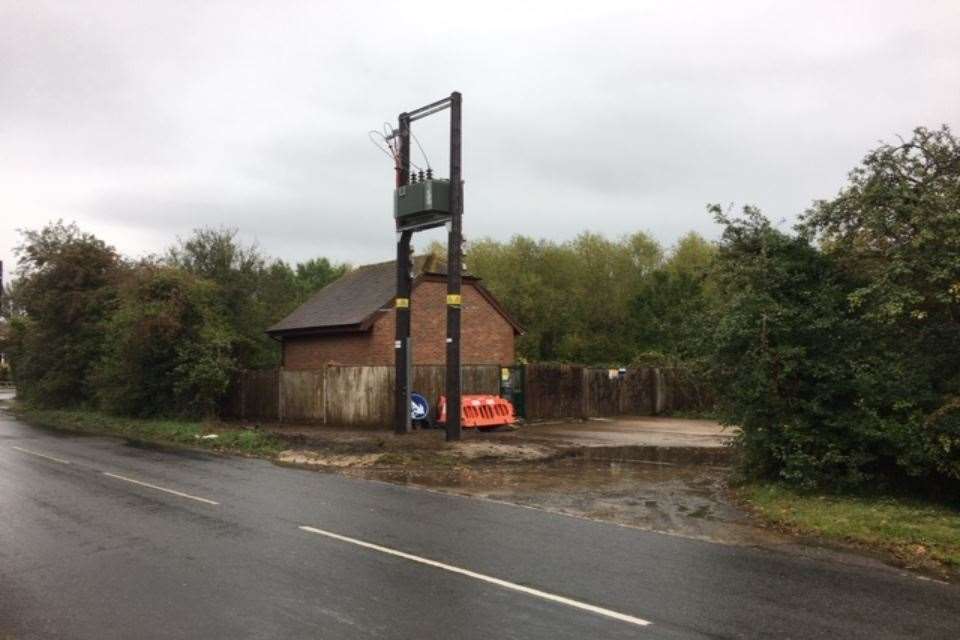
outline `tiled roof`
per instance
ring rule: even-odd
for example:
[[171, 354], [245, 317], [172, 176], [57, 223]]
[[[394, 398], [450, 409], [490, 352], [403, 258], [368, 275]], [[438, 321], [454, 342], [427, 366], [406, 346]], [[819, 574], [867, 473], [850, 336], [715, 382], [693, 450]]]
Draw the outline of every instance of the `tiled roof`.
[[[359, 266], [317, 292], [285, 318], [268, 329], [266, 333], [279, 334], [291, 332], [307, 332], [320, 330], [335, 331], [354, 331], [367, 329], [375, 314], [381, 309], [388, 308], [396, 293], [396, 261]], [[446, 265], [433, 254], [414, 257], [414, 277], [426, 274], [446, 275]]]

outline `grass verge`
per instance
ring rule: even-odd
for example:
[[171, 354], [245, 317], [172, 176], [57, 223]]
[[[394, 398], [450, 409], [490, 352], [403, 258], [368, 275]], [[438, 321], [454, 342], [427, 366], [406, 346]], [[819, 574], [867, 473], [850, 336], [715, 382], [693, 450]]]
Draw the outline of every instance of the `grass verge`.
[[871, 495], [839, 495], [798, 492], [777, 484], [753, 484], [740, 487], [737, 494], [760, 517], [779, 528], [802, 535], [809, 535], [893, 554], [898, 560], [910, 567], [940, 566], [955, 572], [960, 569], [960, 509], [909, 498]]
[[[90, 434], [118, 436], [140, 441], [182, 445], [212, 450], [268, 457], [273, 457], [286, 448], [280, 439], [269, 433], [254, 429], [237, 429], [225, 424], [173, 419], [139, 419], [114, 416], [93, 411], [73, 410], [45, 410], [21, 406], [14, 407], [14, 412], [23, 420], [37, 426]], [[211, 435], [217, 438], [203, 438]]]

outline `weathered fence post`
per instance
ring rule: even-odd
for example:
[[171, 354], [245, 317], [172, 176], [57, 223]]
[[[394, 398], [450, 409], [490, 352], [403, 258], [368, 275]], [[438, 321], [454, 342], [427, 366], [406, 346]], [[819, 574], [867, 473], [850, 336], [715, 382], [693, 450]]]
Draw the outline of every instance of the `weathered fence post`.
[[321, 371], [322, 381], [322, 424], [327, 425], [327, 420], [328, 392], [329, 382], [328, 377], [329, 365], [325, 365]]
[[277, 421], [282, 424], [283, 420], [284, 398], [283, 383], [284, 379], [282, 367], [277, 367], [276, 374], [277, 383], [276, 381], [277, 397]]

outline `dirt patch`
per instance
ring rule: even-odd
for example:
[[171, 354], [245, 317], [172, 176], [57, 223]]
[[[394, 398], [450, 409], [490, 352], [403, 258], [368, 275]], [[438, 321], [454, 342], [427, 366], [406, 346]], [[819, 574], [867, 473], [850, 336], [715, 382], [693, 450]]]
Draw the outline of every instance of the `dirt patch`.
[[279, 460], [283, 463], [356, 477], [417, 486], [434, 490], [489, 499], [581, 517], [597, 519], [640, 528], [736, 544], [768, 544], [781, 541], [776, 534], [753, 526], [751, 516], [727, 499], [727, 468], [709, 465], [685, 465], [650, 462], [611, 462], [579, 456], [539, 459], [540, 451], [518, 453], [511, 448], [509, 455], [533, 455], [528, 460], [504, 461], [498, 448], [490, 458], [488, 448], [468, 447], [466, 457], [413, 451], [376, 454], [326, 454], [318, 456], [313, 452], [285, 451]]
[[455, 442], [449, 449], [450, 454], [460, 457], [466, 460], [496, 460], [505, 462], [543, 460], [556, 456], [558, 450], [554, 447], [547, 445], [519, 441], [515, 442], [481, 441]]
[[753, 543], [772, 538], [768, 533], [754, 529], [748, 514], [727, 500], [727, 468], [698, 465], [674, 466], [638, 463], [603, 462], [580, 458], [566, 458], [530, 463], [458, 466], [447, 468], [387, 468], [372, 466], [368, 468], [345, 470], [349, 475], [423, 486], [433, 489], [514, 503], [584, 517], [604, 520], [641, 528], [738, 543]]
[[737, 429], [724, 427], [712, 420], [684, 419], [657, 416], [653, 417], [638, 417], [624, 416], [613, 418], [590, 418], [585, 420], [540, 422], [527, 425], [524, 430], [528, 437], [563, 439], [582, 446], [640, 446], [702, 448], [723, 448], [736, 437]]
[[350, 466], [345, 456], [359, 456], [356, 464], [366, 464], [365, 454], [394, 453], [400, 459], [427, 461], [432, 457], [457, 461], [527, 462], [580, 456], [598, 460], [628, 461], [632, 460], [684, 463], [728, 464], [732, 450], [727, 446], [732, 436], [716, 423], [702, 420], [675, 420], [667, 418], [624, 418], [612, 420], [583, 420], [530, 424], [517, 428], [505, 428], [489, 431], [464, 430], [461, 442], [446, 443], [443, 432], [435, 430], [418, 431], [400, 436], [384, 430], [347, 429], [327, 426], [252, 425], [280, 437], [295, 454], [285, 453], [280, 460], [294, 456], [309, 459], [309, 463], [324, 465], [324, 457], [329, 457], [331, 466]]
[[381, 454], [329, 454], [308, 450], [288, 450], [280, 453], [276, 462], [296, 466], [318, 466], [336, 468], [356, 467], [360, 468], [369, 466], [374, 464], [381, 458]]
[[411, 464], [448, 466], [455, 463], [496, 462], [500, 463], [525, 462], [548, 459], [562, 454], [562, 449], [557, 446], [526, 441], [519, 439], [498, 439], [495, 434], [487, 434], [483, 437], [468, 437], [459, 442], [446, 443], [440, 432], [420, 432], [401, 437], [379, 432], [338, 432], [330, 430], [305, 434], [287, 431], [273, 431], [294, 447], [280, 454], [278, 462], [336, 467], [366, 467], [378, 461], [381, 465], [402, 466]]
[[276, 460], [282, 464], [342, 468], [354, 467], [365, 468], [375, 465], [382, 468], [403, 468], [415, 465], [427, 468], [482, 463], [505, 463], [526, 462], [549, 459], [558, 456], [558, 451], [552, 448], [519, 443], [514, 444], [478, 441], [454, 443], [446, 447], [440, 448], [405, 446], [380, 446], [364, 450], [362, 446], [338, 446], [319, 448], [293, 449], [281, 452]]
[[[648, 529], [726, 542], [748, 544], [769, 543], [776, 535], [753, 526], [751, 516], [727, 499], [727, 477], [732, 451], [718, 435], [721, 427], [708, 421], [673, 421], [666, 418], [542, 423], [514, 429], [489, 432], [465, 431], [462, 441], [447, 444], [441, 431], [421, 431], [399, 437], [384, 431], [291, 426], [265, 427], [292, 445], [278, 457], [278, 463], [478, 497]], [[682, 444], [685, 438], [697, 440], [696, 446]]]

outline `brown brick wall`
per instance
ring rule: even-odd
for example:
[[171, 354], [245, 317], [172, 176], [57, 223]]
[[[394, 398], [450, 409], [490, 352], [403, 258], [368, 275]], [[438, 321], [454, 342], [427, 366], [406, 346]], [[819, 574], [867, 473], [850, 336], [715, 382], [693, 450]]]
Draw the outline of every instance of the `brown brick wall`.
[[321, 368], [330, 363], [349, 365], [377, 365], [392, 364], [394, 336], [391, 332], [383, 331], [379, 326], [382, 322], [376, 322], [370, 332], [285, 338], [283, 342], [283, 368], [294, 370], [315, 369]]
[[[390, 365], [394, 364], [395, 312], [391, 309], [383, 312], [368, 333], [288, 338], [283, 341], [285, 369], [316, 369], [331, 363], [350, 365]], [[513, 364], [515, 356], [513, 328], [471, 283], [464, 283], [463, 289], [462, 336], [462, 364]], [[437, 281], [422, 281], [414, 288], [411, 304], [415, 364], [441, 364], [445, 363], [446, 313], [446, 283]]]

